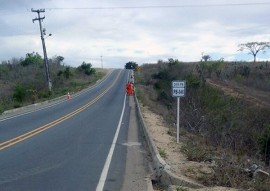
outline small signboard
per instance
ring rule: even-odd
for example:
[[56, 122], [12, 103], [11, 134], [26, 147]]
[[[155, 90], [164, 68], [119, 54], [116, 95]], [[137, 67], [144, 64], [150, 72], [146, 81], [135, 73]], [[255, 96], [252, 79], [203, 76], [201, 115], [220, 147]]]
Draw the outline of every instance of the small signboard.
[[177, 143], [179, 143], [179, 130], [180, 126], [179, 128], [180, 120], [180, 97], [184, 97], [186, 93], [186, 81], [172, 81], [172, 95], [173, 97], [177, 97]]
[[186, 89], [186, 81], [172, 81], [172, 96], [175, 97], [185, 97]]

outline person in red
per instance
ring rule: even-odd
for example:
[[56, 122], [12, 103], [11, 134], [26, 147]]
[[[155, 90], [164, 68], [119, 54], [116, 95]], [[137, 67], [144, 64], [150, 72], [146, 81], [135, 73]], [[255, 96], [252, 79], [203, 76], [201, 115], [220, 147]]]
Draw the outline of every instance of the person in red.
[[130, 95], [134, 95], [134, 90], [133, 83], [130, 82], [129, 85], [130, 83]]
[[126, 92], [128, 96], [130, 96], [134, 95], [134, 90], [133, 83], [132, 83], [129, 81], [126, 85]]
[[129, 81], [126, 85], [126, 92], [129, 97], [130, 95], [130, 90], [131, 88], [130, 83]]

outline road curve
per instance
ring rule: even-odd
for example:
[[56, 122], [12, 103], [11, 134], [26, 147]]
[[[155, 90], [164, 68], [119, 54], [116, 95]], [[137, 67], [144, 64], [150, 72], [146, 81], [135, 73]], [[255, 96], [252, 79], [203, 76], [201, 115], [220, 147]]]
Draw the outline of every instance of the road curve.
[[[129, 99], [126, 99], [125, 90], [125, 84], [128, 78], [129, 72], [126, 70], [114, 70], [105, 80], [98, 85], [87, 90], [77, 96], [49, 107], [29, 113], [8, 118], [0, 121], [0, 190], [30, 190], [96, 190], [101, 183], [103, 190], [121, 190], [123, 185], [126, 166], [127, 152], [127, 147], [124, 143], [128, 142], [128, 136], [130, 116]], [[112, 144], [114, 147], [109, 167], [106, 176], [101, 179], [109, 153], [112, 149]]]

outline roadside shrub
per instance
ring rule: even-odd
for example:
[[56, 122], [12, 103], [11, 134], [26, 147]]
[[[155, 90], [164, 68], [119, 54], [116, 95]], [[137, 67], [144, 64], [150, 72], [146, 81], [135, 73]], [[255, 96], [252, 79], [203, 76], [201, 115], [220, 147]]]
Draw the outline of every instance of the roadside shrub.
[[4, 112], [4, 108], [0, 100], [0, 114]]
[[185, 79], [186, 79], [186, 82], [187, 88], [194, 87], [192, 88], [197, 88], [199, 87], [201, 82], [200, 82], [199, 78], [195, 75], [191, 73], [187, 75]]
[[266, 124], [264, 127], [264, 129], [261, 135], [259, 135], [258, 140], [258, 142], [260, 146], [260, 151], [262, 155], [263, 159], [265, 162], [267, 166], [269, 166], [270, 160], [270, 124]]
[[71, 68], [70, 67], [66, 67], [65, 71], [63, 73], [66, 79], [69, 79], [72, 75]]
[[140, 100], [142, 99], [142, 91], [136, 88], [135, 90], [135, 94], [139, 101]]
[[167, 158], [167, 154], [165, 150], [166, 149], [158, 149], [160, 156], [165, 159]]
[[248, 173], [244, 172], [244, 171], [241, 166], [237, 165], [236, 165], [232, 162], [228, 163], [227, 161], [223, 161], [221, 160], [216, 162], [216, 165], [213, 169], [215, 173], [207, 176], [207, 178], [205, 178], [203, 183], [209, 186], [217, 185], [222, 186], [228, 187], [241, 188], [246, 187], [247, 182], [250, 180], [248, 176]]
[[244, 77], [248, 78], [250, 73], [250, 67], [246, 66], [240, 66], [238, 67], [236, 72]]
[[185, 154], [188, 160], [193, 161], [201, 162], [204, 161], [211, 161], [211, 155], [209, 151], [205, 145], [201, 144], [196, 144], [190, 141], [185, 144], [181, 146], [180, 151]]
[[30, 88], [29, 87], [27, 91], [26, 91], [28, 95], [29, 98], [30, 96], [31, 103], [34, 104], [38, 99], [38, 95], [37, 90], [31, 87]]
[[21, 101], [22, 103], [26, 95], [26, 92], [24, 88], [19, 84], [17, 84], [15, 88], [15, 92], [14, 92], [13, 96], [15, 100], [21, 103]]
[[242, 75], [238, 74], [236, 74], [235, 78], [237, 81], [241, 81], [245, 79], [244, 78]]
[[169, 78], [169, 71], [167, 69], [163, 69], [165, 70], [159, 71], [159, 72], [152, 75], [152, 78], [155, 79], [164, 80], [168, 80]]
[[248, 184], [249, 188], [253, 188], [254, 191], [269, 191], [270, 185], [270, 180], [269, 178], [267, 179], [259, 177], [255, 177], [257, 178], [254, 178], [254, 180], [247, 183], [247, 186]]
[[213, 169], [215, 173], [213, 174], [206, 175], [203, 177], [201, 177], [200, 181], [204, 184], [208, 186], [221, 186], [239, 188], [242, 190], [259, 191], [269, 191], [270, 185], [270, 181], [269, 177], [256, 176], [252, 178], [249, 173], [245, 170], [247, 168], [244, 163], [235, 162], [234, 159], [228, 156], [220, 160], [216, 160]]
[[176, 191], [188, 191], [188, 188], [185, 188], [181, 186], [177, 186], [176, 189]]

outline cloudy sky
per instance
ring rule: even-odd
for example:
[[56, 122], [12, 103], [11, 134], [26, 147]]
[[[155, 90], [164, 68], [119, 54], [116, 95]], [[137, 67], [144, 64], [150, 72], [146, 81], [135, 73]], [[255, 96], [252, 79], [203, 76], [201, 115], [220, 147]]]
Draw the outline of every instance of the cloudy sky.
[[[269, 23], [270, 13], [270, 0], [140, 0], [23, 0], [0, 0], [0, 61], [9, 60], [15, 58], [25, 57], [25, 53], [36, 52], [43, 56], [38, 20], [32, 23], [32, 19], [37, 18], [37, 13], [31, 12], [31, 8], [38, 9], [45, 9], [45, 13], [40, 14], [46, 18], [41, 22], [47, 33], [46, 40], [47, 53], [49, 58], [57, 55], [64, 56], [65, 65], [78, 66], [83, 62], [92, 63], [94, 67], [101, 67], [101, 55], [103, 67], [123, 68], [126, 62], [135, 60], [138, 64], [153, 63], [161, 59], [175, 58], [181, 61], [197, 61], [201, 59], [202, 54], [210, 55], [213, 60], [223, 58], [227, 61], [244, 60], [253, 60], [252, 56], [238, 51], [238, 44], [255, 41], [270, 41], [270, 27]], [[270, 60], [270, 50], [265, 54], [259, 54], [258, 58], [264, 60]], [[52, 36], [48, 36], [51, 32]]]

